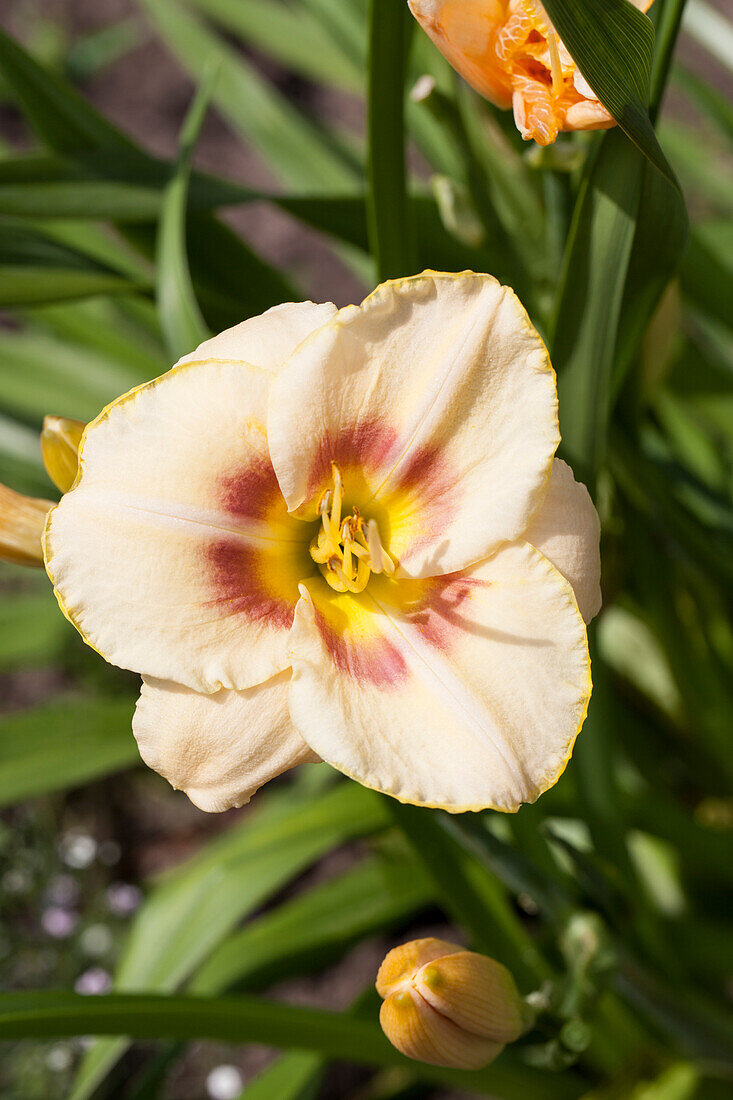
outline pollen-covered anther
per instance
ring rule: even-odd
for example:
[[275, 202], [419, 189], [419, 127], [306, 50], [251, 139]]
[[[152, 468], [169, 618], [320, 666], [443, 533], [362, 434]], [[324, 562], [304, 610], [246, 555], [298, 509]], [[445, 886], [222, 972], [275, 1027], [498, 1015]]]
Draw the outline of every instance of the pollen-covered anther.
[[342, 519], [343, 499], [343, 480], [338, 466], [332, 462], [333, 485], [321, 495], [317, 510], [321, 520], [321, 528], [311, 542], [310, 551], [312, 559], [318, 564], [325, 579], [335, 591], [358, 593], [364, 590], [372, 573], [392, 575], [395, 571], [395, 563], [383, 546], [376, 521], [372, 519], [365, 523], [358, 509], [354, 507], [352, 513]]

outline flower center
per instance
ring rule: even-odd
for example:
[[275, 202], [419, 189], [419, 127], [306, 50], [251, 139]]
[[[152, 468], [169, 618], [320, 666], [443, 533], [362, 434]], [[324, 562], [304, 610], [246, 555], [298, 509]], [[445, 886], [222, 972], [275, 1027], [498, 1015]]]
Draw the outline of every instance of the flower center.
[[364, 590], [372, 573], [393, 575], [396, 564], [382, 545], [377, 523], [374, 519], [365, 520], [354, 506], [352, 513], [342, 518], [343, 504], [343, 482], [339, 467], [332, 463], [332, 486], [323, 493], [318, 506], [322, 524], [310, 545], [310, 553], [327, 582], [335, 591], [358, 593]]

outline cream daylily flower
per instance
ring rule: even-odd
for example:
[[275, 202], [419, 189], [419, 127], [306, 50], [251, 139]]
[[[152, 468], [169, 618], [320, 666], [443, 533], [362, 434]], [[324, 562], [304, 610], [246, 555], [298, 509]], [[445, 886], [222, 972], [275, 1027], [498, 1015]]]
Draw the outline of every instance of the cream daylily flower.
[[[525, 140], [533, 139], [541, 146], [555, 141], [560, 131], [607, 129], [615, 124], [615, 120], [603, 106], [578, 69], [554, 28], [540, 0], [407, 0], [417, 20], [449, 62], [478, 92], [502, 109], [513, 108], [517, 127]], [[641, 11], [647, 11], [653, 0], [630, 0]]]
[[382, 285], [360, 306], [282, 305], [207, 342], [162, 377], [114, 401], [85, 431], [77, 481], [48, 519], [45, 562], [62, 608], [88, 642], [110, 661], [144, 675], [134, 728], [143, 758], [207, 811], [243, 804], [269, 778], [304, 760], [322, 758], [353, 778], [402, 800], [457, 811], [490, 807], [509, 811], [537, 798], [563, 771], [584, 718], [591, 690], [585, 623], [599, 608], [598, 519], [586, 490], [554, 456], [559, 441], [555, 377], [544, 347], [514, 293], [488, 276], [427, 274]]

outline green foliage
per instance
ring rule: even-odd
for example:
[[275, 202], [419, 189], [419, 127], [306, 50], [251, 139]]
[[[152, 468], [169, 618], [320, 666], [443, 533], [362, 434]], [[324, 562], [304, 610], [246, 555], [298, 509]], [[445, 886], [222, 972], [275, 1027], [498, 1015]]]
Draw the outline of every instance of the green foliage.
[[[350, 1060], [378, 1071], [362, 1097], [425, 1097], [436, 1084], [509, 1100], [714, 1100], [728, 1089], [733, 1066], [729, 997], [733, 751], [729, 735], [733, 698], [733, 406], [731, 105], [715, 86], [672, 61], [685, 2], [657, 0], [647, 17], [623, 0], [543, 0], [581, 72], [621, 125], [606, 134], [566, 134], [549, 150], [525, 148], [509, 117], [460, 84], [397, 0], [139, 0], [140, 17], [39, 56], [0, 32], [2, 87], [34, 134], [32, 149], [0, 151], [0, 343], [0, 479], [22, 491], [52, 496], [38, 453], [38, 431], [45, 413], [92, 419], [113, 397], [158, 374], [207, 335], [281, 302], [311, 296], [307, 274], [279, 269], [220, 216], [227, 207], [264, 204], [306, 227], [368, 291], [375, 280], [430, 268], [488, 270], [514, 286], [547, 340], [559, 378], [564, 451], [594, 492], [603, 523], [605, 608], [591, 636], [596, 693], [569, 770], [554, 790], [510, 819], [491, 813], [455, 818], [399, 805], [317, 768], [285, 788], [258, 794], [252, 811], [229, 822], [161, 877], [152, 877], [126, 938], [110, 998], [89, 1000], [70, 992], [5, 993], [0, 1000], [0, 1039], [100, 1035], [80, 1059], [71, 1099], [162, 1097], [165, 1073], [192, 1039], [263, 1043], [286, 1052], [245, 1090], [248, 1099], [316, 1100], [330, 1060]], [[373, 936], [391, 944], [441, 920], [512, 968], [522, 989], [544, 999], [543, 1023], [483, 1073], [468, 1075], [408, 1063], [382, 1038], [369, 991], [343, 1015], [292, 1006], [269, 994], [276, 982], [322, 971]], [[122, 791], [138, 791], [130, 689], [84, 649], [57, 609], [41, 575], [0, 571], [0, 671], [9, 685], [54, 669], [45, 701], [0, 717], [0, 805], [62, 796], [118, 772]], [[126, 54], [145, 34], [154, 34], [198, 86], [172, 163], [147, 153], [98, 112], [74, 83]], [[260, 159], [273, 188], [254, 187], [191, 168], [193, 149], [208, 105]], [[321, 118], [283, 91], [282, 72], [316, 93], [363, 106], [364, 132]], [[691, 0], [687, 23], [698, 40], [720, 54], [731, 23]], [[352, 862], [314, 881], [305, 872], [346, 845]], [[669, 76], [686, 103], [685, 120], [661, 108]], [[135, 1058], [151, 1069], [144, 1087], [129, 1069]]]

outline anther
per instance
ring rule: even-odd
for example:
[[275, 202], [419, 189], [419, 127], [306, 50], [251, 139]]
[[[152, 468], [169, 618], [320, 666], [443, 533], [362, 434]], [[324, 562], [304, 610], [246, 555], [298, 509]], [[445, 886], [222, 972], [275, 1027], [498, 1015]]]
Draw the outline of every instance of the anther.
[[332, 462], [333, 487], [322, 494], [317, 509], [323, 527], [311, 541], [310, 550], [314, 562], [320, 566], [326, 580], [335, 591], [359, 593], [364, 590], [372, 572], [392, 575], [395, 570], [395, 564], [382, 545], [375, 520], [365, 523], [357, 508], [342, 520], [341, 514], [343, 505], [343, 482], [338, 467]]

